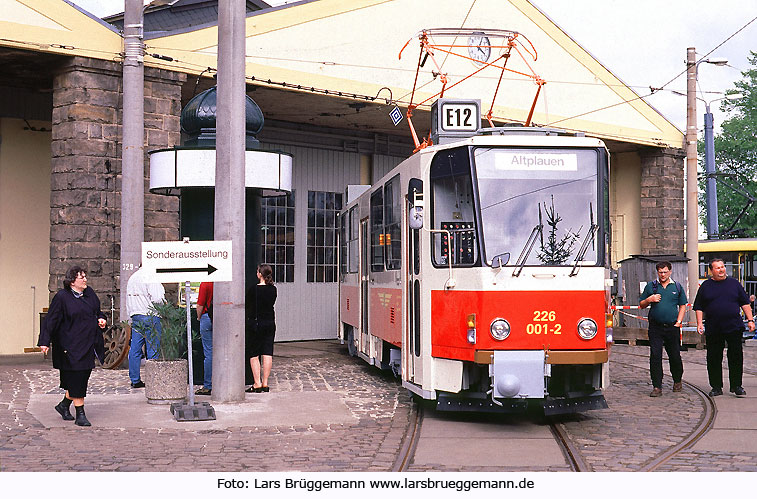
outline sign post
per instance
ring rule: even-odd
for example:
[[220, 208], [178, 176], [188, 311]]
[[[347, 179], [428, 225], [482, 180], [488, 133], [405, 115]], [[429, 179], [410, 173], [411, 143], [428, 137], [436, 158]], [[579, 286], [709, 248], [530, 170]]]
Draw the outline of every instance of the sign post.
[[232, 241], [191, 241], [185, 237], [183, 241], [167, 242], [142, 242], [142, 265], [148, 275], [147, 279], [153, 282], [184, 282], [185, 290], [185, 302], [187, 318], [187, 354], [189, 377], [189, 404], [175, 403], [171, 405], [171, 411], [177, 421], [192, 421], [215, 420], [215, 411], [209, 403], [195, 404], [193, 374], [190, 289], [192, 281], [215, 282], [228, 281], [232, 280]]

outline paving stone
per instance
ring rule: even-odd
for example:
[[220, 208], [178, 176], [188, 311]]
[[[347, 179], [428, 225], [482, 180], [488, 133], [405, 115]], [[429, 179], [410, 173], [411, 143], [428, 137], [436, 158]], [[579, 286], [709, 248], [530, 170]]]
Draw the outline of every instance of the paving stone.
[[[391, 471], [404, 440], [413, 409], [413, 401], [395, 378], [344, 354], [344, 348], [332, 342], [316, 342], [305, 353], [275, 358], [270, 384], [272, 392], [328, 392], [339, 397], [355, 422], [259, 426], [254, 425], [195, 431], [191, 428], [115, 429], [94, 427], [85, 429], [74, 426], [47, 428], [28, 411], [31, 395], [60, 395], [58, 372], [48, 364], [0, 366], [0, 471], [279, 471]], [[648, 374], [648, 347], [615, 346], [610, 360], [611, 383], [605, 393], [610, 409], [557, 418], [585, 460], [597, 471], [632, 471], [641, 469], [669, 447], [685, 439], [702, 420], [704, 407], [701, 398], [689, 387], [674, 395], [666, 384], [663, 398], [648, 398], [651, 387]], [[707, 452], [686, 449], [657, 469], [664, 471], [757, 471], [757, 455], [745, 453]], [[517, 463], [507, 467], [410, 463], [411, 471], [480, 471], [491, 472], [568, 471], [568, 465], [523, 466]], [[127, 370], [94, 370], [89, 393], [100, 395], [124, 395], [137, 392], [129, 387]], [[704, 359], [704, 352], [692, 349], [683, 353], [685, 365], [693, 371]], [[455, 416], [437, 414], [449, 427], [460, 421], [490, 425], [476, 416]], [[745, 349], [745, 366], [757, 366], [757, 348]], [[76, 455], [75, 466], [66, 456]]]

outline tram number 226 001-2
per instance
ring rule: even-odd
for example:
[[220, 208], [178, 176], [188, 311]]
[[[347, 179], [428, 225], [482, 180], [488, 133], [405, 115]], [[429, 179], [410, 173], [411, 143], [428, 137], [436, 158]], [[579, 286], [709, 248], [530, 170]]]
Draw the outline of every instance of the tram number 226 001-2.
[[538, 335], [543, 334], [550, 334], [557, 335], [561, 334], [561, 324], [555, 323], [556, 319], [556, 311], [539, 310], [533, 311], [533, 322], [526, 325], [526, 334], [534, 334]]

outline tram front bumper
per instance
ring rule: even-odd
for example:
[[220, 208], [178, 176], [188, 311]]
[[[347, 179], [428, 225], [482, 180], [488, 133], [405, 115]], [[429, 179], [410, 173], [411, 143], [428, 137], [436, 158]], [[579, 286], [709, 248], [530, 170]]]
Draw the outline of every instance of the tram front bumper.
[[[601, 350], [555, 350], [543, 352], [537, 351], [544, 354], [546, 364], [571, 364], [575, 365], [588, 364], [602, 364], [608, 362], [609, 354], [606, 348]], [[492, 364], [495, 350], [477, 350], [474, 355], [474, 362], [478, 364]]]
[[530, 408], [537, 409], [546, 416], [565, 414], [580, 413], [590, 410], [606, 409], [608, 406], [602, 394], [598, 393], [576, 398], [559, 398], [547, 397], [543, 400], [513, 399], [503, 399], [495, 403], [492, 399], [483, 394], [470, 393], [462, 394], [453, 394], [441, 392], [438, 397], [436, 409], [445, 412], [477, 412], [507, 414], [522, 414], [527, 412]]
[[489, 372], [492, 382], [492, 399], [513, 398], [521, 399], [532, 398], [545, 398], [545, 386], [544, 382], [545, 372], [545, 356], [543, 351], [494, 351], [492, 361], [489, 367]]

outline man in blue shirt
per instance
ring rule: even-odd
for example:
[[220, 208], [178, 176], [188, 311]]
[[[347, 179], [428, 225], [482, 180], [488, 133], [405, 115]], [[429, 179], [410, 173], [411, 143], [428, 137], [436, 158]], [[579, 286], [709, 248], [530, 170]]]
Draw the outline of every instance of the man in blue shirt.
[[733, 278], [727, 276], [724, 262], [720, 259], [713, 259], [709, 265], [711, 278], [702, 283], [697, 293], [693, 308], [696, 314], [698, 331], [706, 334], [707, 360], [708, 379], [712, 389], [709, 393], [710, 396], [718, 396], [723, 394], [722, 363], [724, 346], [728, 345], [727, 353], [730, 387], [730, 391], [738, 397], [746, 396], [746, 392], [742, 386], [743, 366], [743, 354], [742, 339], [743, 323], [740, 311], [744, 311], [750, 333], [755, 331], [755, 324], [749, 298], [740, 282]]
[[657, 397], [662, 396], [662, 380], [663, 376], [662, 359], [662, 349], [664, 345], [669, 359], [670, 369], [673, 380], [673, 392], [680, 392], [682, 388], [683, 365], [680, 353], [680, 331], [687, 301], [686, 295], [681, 286], [670, 278], [672, 265], [669, 261], [661, 261], [656, 264], [658, 280], [647, 283], [641, 296], [639, 305], [641, 309], [651, 306], [648, 316], [649, 322], [648, 334], [650, 345], [650, 374], [653, 386], [650, 397]]

